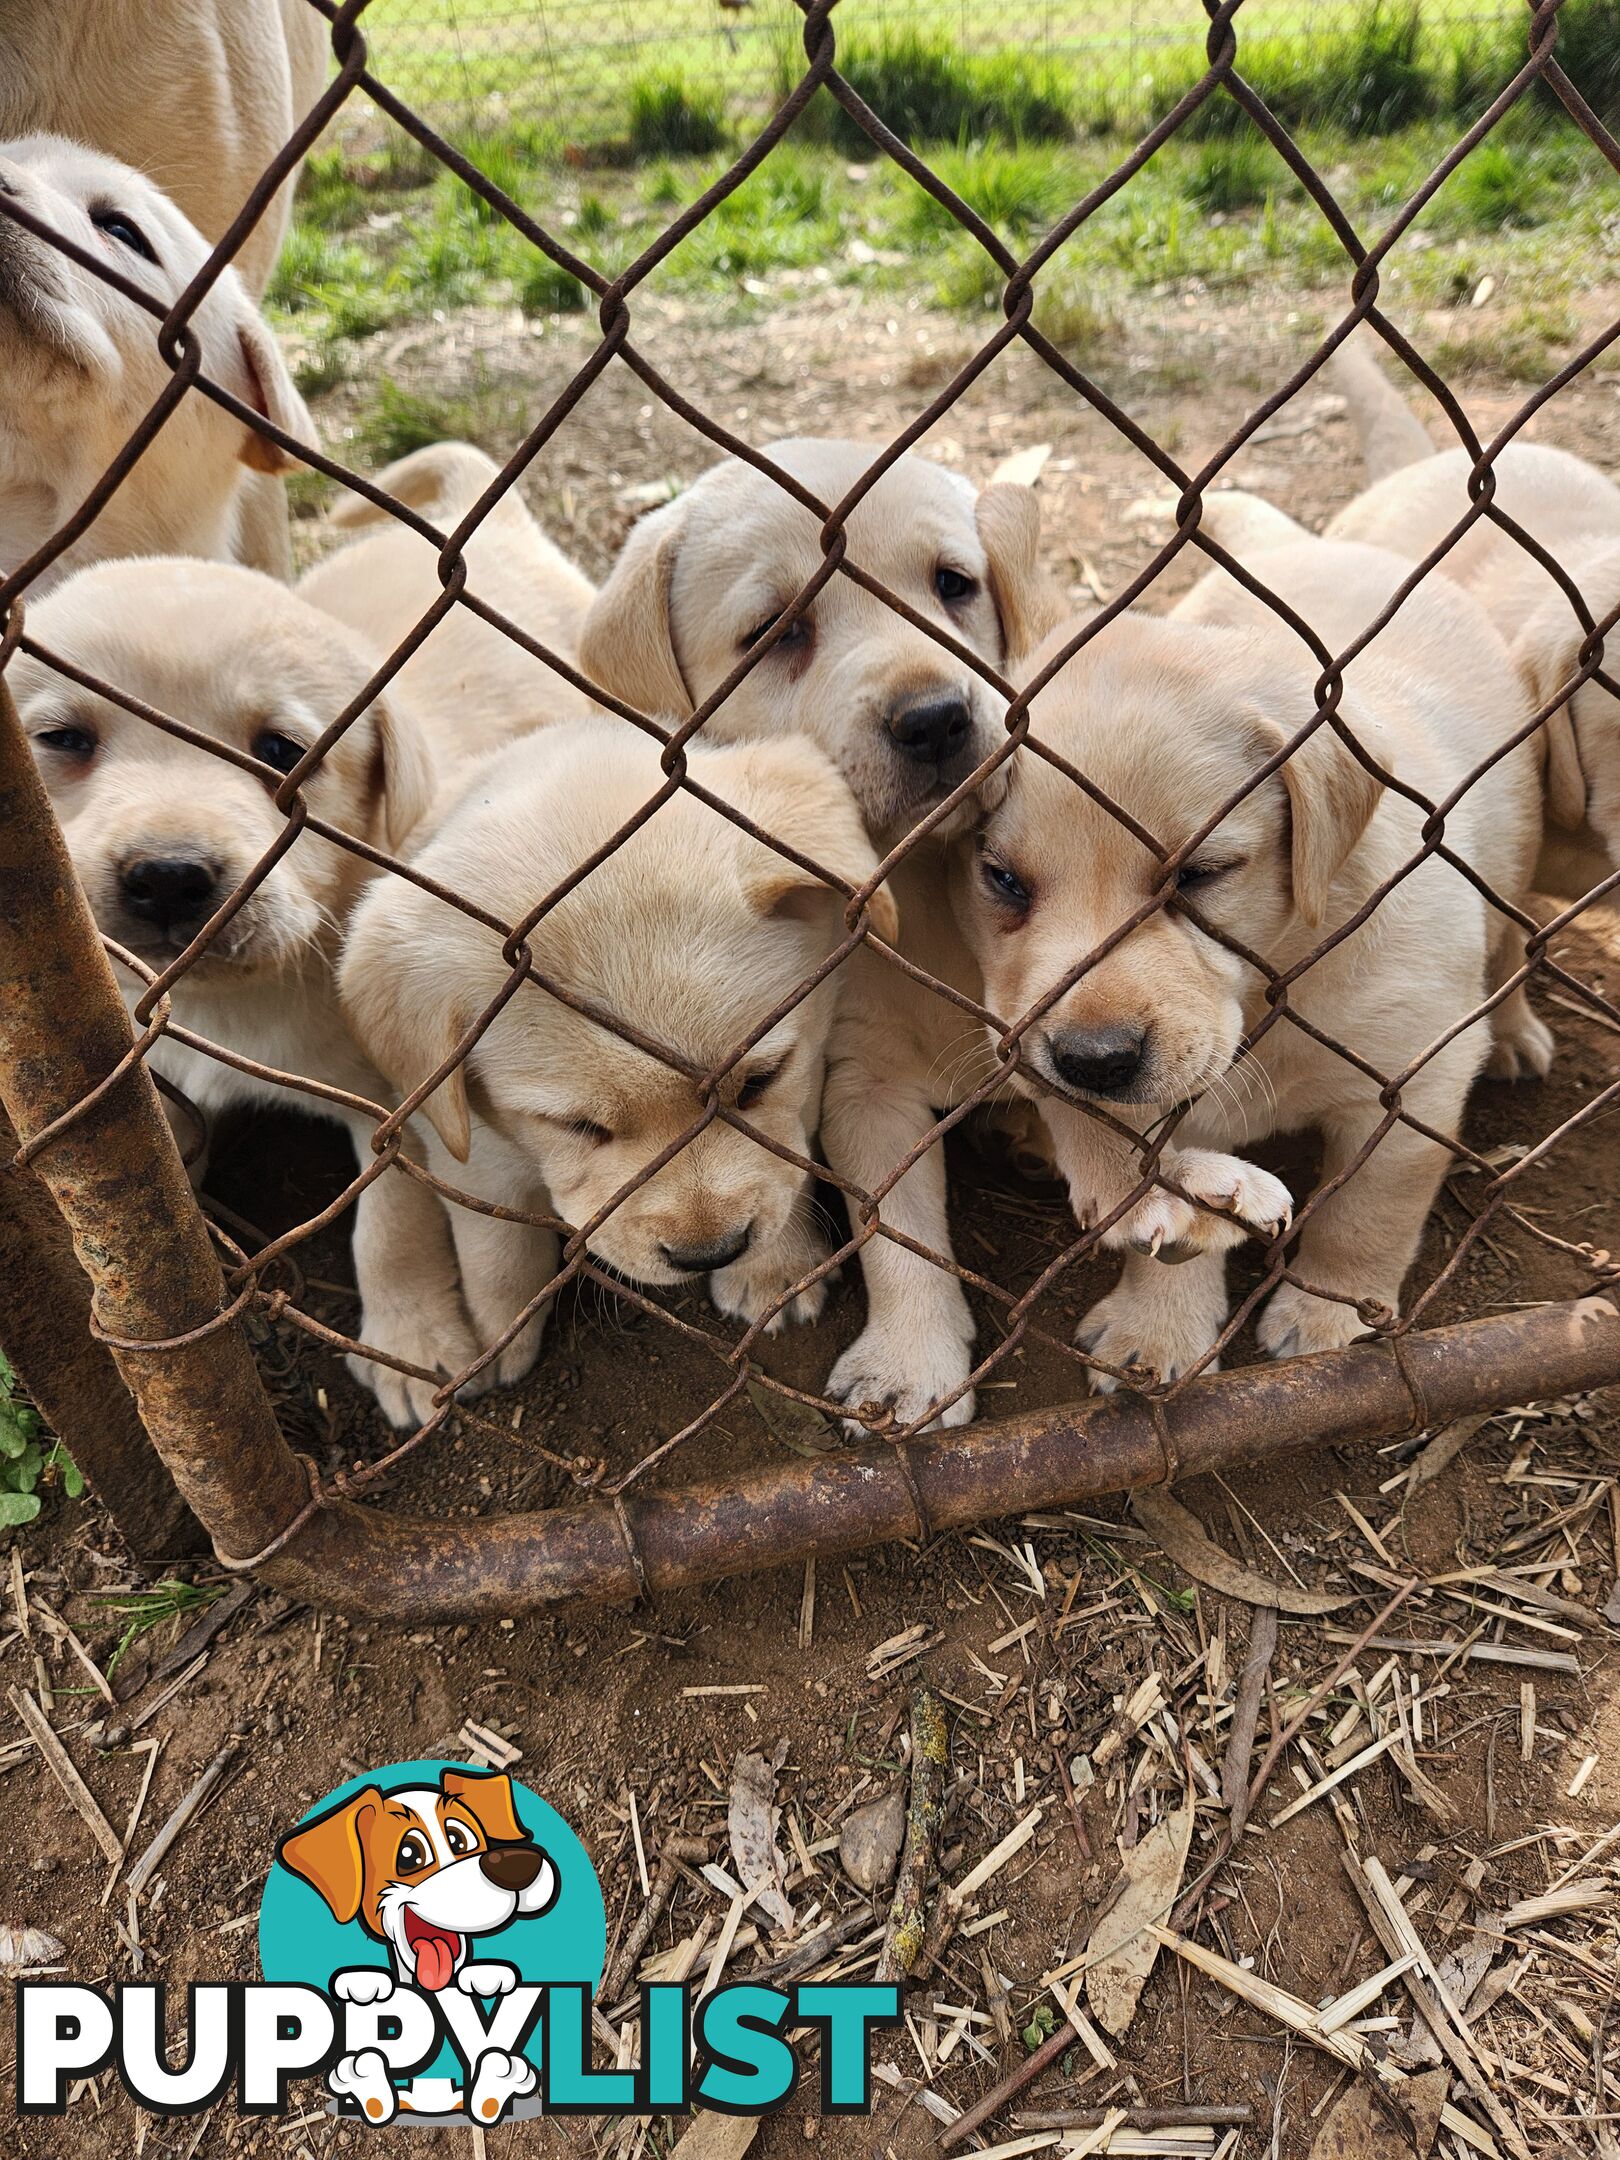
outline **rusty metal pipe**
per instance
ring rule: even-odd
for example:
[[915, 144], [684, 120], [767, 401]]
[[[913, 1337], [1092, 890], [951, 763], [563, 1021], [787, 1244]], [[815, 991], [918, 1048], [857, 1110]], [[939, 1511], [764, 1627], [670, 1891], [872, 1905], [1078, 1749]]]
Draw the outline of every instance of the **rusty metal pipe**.
[[[910, 1482], [892, 1447], [875, 1443], [836, 1457], [778, 1464], [743, 1477], [626, 1497], [623, 1522], [607, 1501], [471, 1524], [376, 1512], [345, 1501], [323, 1509], [259, 1572], [283, 1591], [338, 1609], [409, 1620], [529, 1612], [562, 1600], [619, 1601], [702, 1583], [751, 1568], [785, 1566], [887, 1540], [959, 1527], [1014, 1511], [1074, 1504], [1123, 1490], [1264, 1459], [1304, 1446], [1363, 1442], [1536, 1398], [1620, 1383], [1620, 1311], [1605, 1297], [1594, 1296], [1525, 1312], [1498, 1315], [1405, 1337], [1399, 1359], [1386, 1342], [1211, 1375], [1160, 1406], [1128, 1394], [956, 1430], [909, 1445]], [[912, 1486], [928, 1519], [921, 1525]]]
[[[237, 1552], [256, 1553], [289, 1521], [307, 1495], [306, 1474], [281, 1436], [239, 1319], [218, 1322], [228, 1303], [223, 1275], [152, 1080], [138, 1060], [45, 1144], [32, 1165], [67, 1226], [91, 1291], [91, 1308], [147, 1430], [185, 1500], [216, 1541]], [[101, 1087], [131, 1047], [130, 1022], [3, 678], [0, 678], [0, 1104], [25, 1145]], [[116, 1518], [119, 1492], [107, 1465], [99, 1483]], [[64, 1333], [84, 1323], [80, 1307], [54, 1316]], [[119, 1347], [133, 1343], [167, 1343], [161, 1350]]]

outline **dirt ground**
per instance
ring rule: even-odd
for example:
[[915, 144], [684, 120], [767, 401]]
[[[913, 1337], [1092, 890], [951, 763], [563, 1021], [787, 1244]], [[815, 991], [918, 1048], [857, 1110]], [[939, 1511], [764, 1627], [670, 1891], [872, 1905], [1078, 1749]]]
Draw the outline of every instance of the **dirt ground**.
[[[426, 1630], [337, 1621], [264, 1592], [237, 1605], [183, 1691], [130, 1731], [171, 1682], [172, 1629], [145, 1635], [119, 1667], [119, 1706], [99, 1701], [58, 1619], [103, 1669], [125, 1623], [100, 1598], [137, 1580], [97, 1506], [58, 1507], [19, 1540], [26, 1615], [0, 1587], [0, 1683], [52, 1691], [51, 1717], [111, 1822], [126, 1824], [159, 1743], [135, 1850], [230, 1744], [217, 1792], [132, 1906], [30, 1745], [0, 1743], [0, 1781], [17, 1853], [0, 1917], [50, 1931], [76, 1979], [254, 1977], [257, 1898], [275, 1837], [333, 1784], [379, 1761], [469, 1752], [469, 1719], [520, 1751], [514, 1768], [579, 1828], [603, 1881], [612, 1946], [643, 1909], [638, 1837], [651, 1870], [671, 1835], [701, 1836], [725, 1866], [725, 1798], [738, 1752], [785, 1749], [776, 1784], [797, 1927], [785, 1945], [750, 1914], [725, 1970], [733, 1980], [862, 1905], [833, 1848], [846, 1814], [902, 1777], [909, 1707], [924, 1674], [945, 1700], [951, 1734], [946, 1876], [956, 1880], [1040, 1804], [1035, 1833], [973, 1901], [875, 2059], [895, 2066], [872, 2120], [817, 2121], [806, 2089], [758, 2132], [755, 2154], [920, 2155], [941, 2126], [1020, 2062], [1048, 1974], [1078, 1952], [1149, 1827], [1197, 1793], [1189, 1883], [1218, 1851], [1225, 1731], [1256, 1608], [1195, 1584], [1118, 1502], [822, 1564], [808, 1627], [803, 1571], [778, 1569], [635, 1609]], [[1019, 2114], [1111, 2104], [1248, 2110], [1189, 2142], [1104, 2147], [1304, 2160], [1346, 2075], [1334, 2057], [1231, 1989], [1232, 1966], [1314, 2007], [1391, 1962], [1340, 1859], [1347, 1849], [1383, 1862], [1435, 1957], [1489, 1948], [1450, 2100], [1475, 2129], [1442, 2128], [1438, 2151], [1620, 2151], [1620, 2083], [1609, 2038], [1617, 1947], [1620, 1730], [1613, 1596], [1620, 1563], [1620, 1404], [1609, 1398], [1506, 1413], [1481, 1428], [1435, 1481], [1412, 1481], [1417, 1440], [1303, 1455], [1180, 1491], [1213, 1539], [1266, 1574], [1344, 1593], [1330, 1617], [1283, 1618], [1258, 1727], [1261, 1754], [1402, 1582], [1417, 1578], [1404, 1607], [1331, 1689], [1268, 1783], [1250, 1834], [1183, 1923], [1226, 1977], [1164, 1953], [1122, 2038], [1070, 2050], [986, 2126], [989, 2145], [1019, 2136]], [[467, 1428], [417, 1454], [382, 1503], [469, 1516], [548, 1504], [566, 1489], [526, 1440], [627, 1464], [713, 1397], [721, 1367], [658, 1323], [591, 1291], [565, 1297], [509, 1438]], [[961, 319], [862, 311], [810, 289], [762, 325], [709, 332], [674, 302], [644, 309], [647, 354], [752, 439], [849, 427], [882, 438], [932, 396], [970, 348]], [[984, 480], [1006, 454], [1050, 443], [1040, 486], [1053, 557], [1077, 590], [1116, 590], [1171, 525], [1161, 479], [1025, 355], [1015, 352], [920, 447]], [[1300, 350], [1314, 302], [1233, 310], [1178, 293], [1095, 364], [1101, 380], [1194, 466]], [[697, 471], [710, 450], [614, 367], [565, 426], [530, 493], [556, 537], [599, 573], [651, 483]], [[141, 2118], [107, 2074], [64, 2121], [17, 2121], [0, 2145], [30, 2160], [353, 2151], [364, 2133], [311, 2110], [293, 2124]], [[590, 347], [591, 329], [486, 316], [379, 339], [376, 368], [467, 383], [520, 379], [531, 416]], [[345, 1142], [295, 1119], [259, 1118], [223, 1138], [210, 1189], [268, 1235], [312, 1214], [345, 1172]], [[952, 1147], [954, 1219], [971, 1263], [1017, 1290], [1064, 1244], [1063, 1206], [970, 1139]], [[1614, 1079], [1620, 1045], [1600, 1024], [1543, 1004], [1561, 1051], [1544, 1086], [1479, 1088], [1466, 1135], [1482, 1151], [1523, 1148]], [[1324, 392], [1308, 390], [1231, 474], [1315, 522], [1356, 487], [1348, 432]], [[291, 1437], [332, 1468], [382, 1451], [384, 1430], [340, 1366], [282, 1324], [266, 1359]], [[1620, 1158], [1602, 1121], [1534, 1170], [1522, 1208], [1555, 1235], [1620, 1250]], [[1590, 1277], [1512, 1225], [1476, 1244], [1432, 1312], [1440, 1320], [1579, 1293]], [[827, 1441], [737, 1410], [689, 1446], [674, 1475], [720, 1474]], [[1620, 467], [1620, 381], [1575, 385], [1537, 422], [1536, 433]], [[816, 1329], [765, 1346], [771, 1370], [812, 1383], [859, 1327], [859, 1287], [845, 1281]], [[492, 2158], [592, 2149], [632, 2155], [644, 2133], [579, 2123], [508, 2125], [479, 2140]], [[688, 1866], [645, 1954], [714, 1944], [728, 1901]], [[340, 1328], [354, 1317], [344, 1239], [330, 1234], [301, 1252], [307, 1308]], [[992, 1414], [1071, 1398], [1072, 1368], [1033, 1346], [982, 1407]], [[1620, 918], [1604, 914], [1568, 936], [1566, 962], [1611, 995], [1620, 983]], [[1422, 2027], [1399, 1980], [1367, 2008], [1366, 2045], [1402, 2063]], [[1339, 1788], [1272, 1829], [1273, 1816], [1377, 1729], [1388, 1744]], [[1468, 1221], [1466, 1177], [1442, 1199], [1414, 1282], [1432, 1279]], [[1045, 1323], [1065, 1337], [1106, 1277], [1092, 1268], [1053, 1286]], [[1155, 1675], [1166, 1706], [1106, 1750], [1119, 1710]], [[1520, 393], [1488, 380], [1465, 386], [1477, 420], [1500, 418]], [[1514, 1908], [1568, 1877], [1586, 1897], [1518, 1919]], [[883, 1898], [842, 1968], [869, 1975]], [[322, 414], [337, 442], [348, 415], [341, 392]]]

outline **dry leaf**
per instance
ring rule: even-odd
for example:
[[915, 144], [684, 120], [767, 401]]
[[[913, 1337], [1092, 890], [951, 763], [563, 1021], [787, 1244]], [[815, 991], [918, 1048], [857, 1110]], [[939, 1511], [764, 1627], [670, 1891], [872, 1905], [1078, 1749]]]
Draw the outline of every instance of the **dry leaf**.
[[1118, 2038], [1130, 2026], [1142, 1990], [1158, 1954], [1159, 1944], [1149, 1928], [1166, 1920], [1175, 1903], [1185, 1871], [1192, 1828], [1191, 1805], [1175, 1810], [1154, 1826], [1126, 1856], [1124, 1888], [1093, 1929], [1087, 1947], [1086, 1994], [1094, 2015], [1108, 2032]]
[[1409, 1481], [1410, 1489], [1414, 1491], [1438, 1477], [1452, 1462], [1478, 1430], [1489, 1421], [1489, 1414], [1475, 1414], [1454, 1421], [1431, 1438], [1412, 1462]]
[[1012, 484], [1034, 486], [1051, 454], [1052, 444], [1044, 443], [1013, 453], [1001, 460], [992, 474], [990, 484]]
[[788, 1871], [775, 1841], [781, 1811], [774, 1805], [775, 1766], [757, 1753], [745, 1752], [738, 1756], [728, 1797], [728, 1827], [730, 1846], [741, 1882], [773, 1925], [785, 1928], [793, 1926], [793, 1908], [780, 1888]]
[[844, 1871], [858, 1888], [870, 1896], [893, 1880], [906, 1828], [906, 1801], [904, 1789], [897, 1784], [881, 1797], [851, 1812], [840, 1829], [839, 1858]]
[[807, 1456], [824, 1455], [842, 1444], [838, 1429], [826, 1413], [814, 1406], [780, 1394], [753, 1379], [746, 1384], [749, 1399], [772, 1437], [795, 1452]]
[[1411, 2079], [1401, 2090], [1400, 2098], [1410, 2111], [1415, 2140], [1389, 2117], [1368, 2083], [1353, 2081], [1331, 2109], [1311, 2148], [1309, 2160], [1413, 2160], [1427, 2160], [1435, 2145], [1449, 2082], [1449, 2071], [1440, 2068]]
[[60, 1940], [42, 1930], [20, 1923], [0, 1923], [0, 1978], [12, 1978], [20, 1973], [55, 1964], [65, 1957], [65, 1946]]
[[1357, 1593], [1348, 1591], [1338, 1593], [1309, 1591], [1278, 1582], [1243, 1565], [1210, 1540], [1194, 1515], [1160, 1488], [1138, 1490], [1132, 1497], [1133, 1511], [1164, 1552], [1192, 1579], [1220, 1593], [1257, 1606], [1276, 1608], [1294, 1615], [1321, 1615], [1354, 1601]]
[[742, 2160], [761, 2126], [761, 2117], [701, 2112], [693, 2115], [689, 2126], [671, 2150], [669, 2160]]

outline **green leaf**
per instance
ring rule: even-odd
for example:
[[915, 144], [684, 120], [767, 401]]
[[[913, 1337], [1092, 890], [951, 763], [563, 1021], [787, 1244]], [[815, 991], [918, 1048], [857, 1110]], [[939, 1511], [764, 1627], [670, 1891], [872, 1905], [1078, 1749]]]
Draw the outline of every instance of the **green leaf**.
[[41, 1503], [36, 1494], [30, 1493], [0, 1491], [0, 1527], [17, 1527], [32, 1521], [39, 1514]]

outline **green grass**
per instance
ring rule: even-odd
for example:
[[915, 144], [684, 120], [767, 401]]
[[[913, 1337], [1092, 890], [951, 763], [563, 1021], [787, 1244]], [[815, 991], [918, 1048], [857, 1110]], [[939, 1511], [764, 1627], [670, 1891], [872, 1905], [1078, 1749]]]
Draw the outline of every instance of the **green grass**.
[[[949, 36], [902, 27], [874, 36], [853, 26], [838, 41], [838, 67], [853, 89], [896, 134], [913, 145], [995, 140], [1014, 142], [1062, 140], [1073, 132], [1076, 91], [1073, 76], [1051, 63], [1012, 49], [990, 54], [967, 53]], [[839, 147], [858, 155], [872, 148], [868, 137], [842, 107], [822, 92], [812, 108], [815, 119]]]
[[95, 1601], [111, 1612], [127, 1616], [121, 1637], [104, 1668], [110, 1680], [124, 1656], [142, 1635], [157, 1627], [192, 1619], [224, 1594], [225, 1584], [201, 1586], [176, 1579], [165, 1579], [147, 1591], [99, 1596]]
[[729, 133], [723, 95], [716, 87], [692, 82], [679, 68], [641, 75], [630, 84], [628, 94], [628, 140], [633, 154], [640, 159], [705, 155], [721, 147]]
[[1189, 199], [1207, 210], [1225, 214], [1258, 208], [1282, 185], [1298, 185], [1271, 145], [1252, 127], [1245, 132], [1203, 142], [1186, 177], [1185, 191]]

